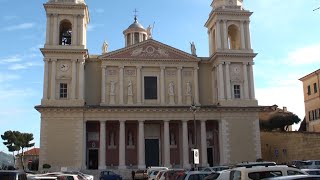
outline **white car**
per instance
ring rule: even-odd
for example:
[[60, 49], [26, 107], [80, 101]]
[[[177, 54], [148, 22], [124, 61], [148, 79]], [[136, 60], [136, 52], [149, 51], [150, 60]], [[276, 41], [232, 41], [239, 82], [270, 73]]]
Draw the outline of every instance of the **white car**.
[[214, 166], [212, 167], [207, 167], [201, 170], [201, 171], [212, 172], [216, 172], [225, 170], [230, 169], [229, 166]]
[[148, 175], [148, 180], [156, 180], [156, 177], [159, 171], [160, 170], [153, 170], [149, 172]]
[[68, 172], [62, 172], [68, 174], [73, 174], [78, 175], [82, 177], [86, 180], [94, 180], [94, 176], [93, 175], [85, 174], [79, 171], [72, 171]]
[[320, 169], [300, 169], [303, 171], [311, 175], [320, 175]]
[[218, 180], [229, 180], [230, 176], [230, 171], [229, 169], [227, 170], [220, 171], [216, 172], [213, 172], [209, 175], [206, 177], [205, 176], [205, 180], [213, 180], [211, 179]]
[[250, 179], [255, 180], [272, 177], [284, 176], [291, 175], [301, 175], [308, 174], [296, 168], [289, 167], [284, 165], [279, 165], [277, 166], [260, 166], [246, 167], [242, 167], [234, 168], [230, 170], [230, 180], [246, 180]]
[[182, 180], [204, 180], [206, 176], [209, 176], [207, 175], [211, 174], [211, 172], [197, 171], [190, 171], [186, 173], [181, 179]]
[[164, 180], [165, 179], [164, 175], [167, 170], [160, 170], [157, 174], [156, 176], [156, 180]]

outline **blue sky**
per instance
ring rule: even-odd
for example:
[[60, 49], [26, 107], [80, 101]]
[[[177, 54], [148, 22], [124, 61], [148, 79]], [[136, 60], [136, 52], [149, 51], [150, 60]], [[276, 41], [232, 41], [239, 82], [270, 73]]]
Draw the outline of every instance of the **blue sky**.
[[[296, 113], [300, 118], [304, 118], [304, 108], [302, 83], [297, 79], [320, 68], [320, 11], [311, 11], [320, 6], [320, 0], [264, 0], [252, 1], [244, 0], [244, 7], [255, 13], [251, 16], [251, 33], [252, 47], [258, 55], [255, 59], [254, 73], [255, 77], [256, 96], [260, 105], [271, 105], [276, 104], [280, 107], [287, 106], [289, 111]], [[39, 49], [45, 43], [45, 32], [46, 18], [43, 6], [46, 0], [29, 1], [5, 0], [0, 0], [1, 9], [0, 14], [0, 38], [2, 42], [0, 54], [0, 135], [7, 130], [18, 130], [22, 132], [29, 132], [34, 134], [36, 146], [39, 147], [40, 131], [40, 115], [33, 107], [39, 104], [42, 97], [43, 67], [43, 59]], [[88, 30], [87, 44], [90, 54], [100, 54], [102, 44], [105, 39], [109, 44], [109, 50], [115, 50], [124, 47], [124, 40], [122, 32], [133, 22], [133, 12], [135, 8], [139, 11], [138, 16], [139, 22], [145, 26], [155, 23], [153, 38], [159, 41], [190, 53], [190, 42], [195, 41], [198, 56], [209, 56], [207, 31], [204, 25], [211, 10], [210, 4], [212, 0], [163, 0], [159, 1], [141, 0], [130, 1], [120, 0], [96, 1], [98, 0], [86, 0], [89, 7], [91, 21]], [[0, 151], [6, 151], [6, 147], [1, 144]]]

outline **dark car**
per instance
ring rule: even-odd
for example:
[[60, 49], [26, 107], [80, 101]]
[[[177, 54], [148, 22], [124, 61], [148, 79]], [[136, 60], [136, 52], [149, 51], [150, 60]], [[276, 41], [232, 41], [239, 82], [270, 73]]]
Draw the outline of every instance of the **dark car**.
[[25, 172], [24, 171], [14, 170], [0, 170], [0, 180], [27, 180], [27, 176]]
[[100, 174], [100, 180], [122, 180], [122, 177], [119, 175], [111, 171], [107, 170], [106, 171], [102, 171]]

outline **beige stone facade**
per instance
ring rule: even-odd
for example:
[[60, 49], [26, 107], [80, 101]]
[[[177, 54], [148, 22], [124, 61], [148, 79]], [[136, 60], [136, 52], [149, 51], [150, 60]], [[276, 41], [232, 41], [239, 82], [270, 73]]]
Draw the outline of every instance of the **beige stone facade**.
[[319, 89], [320, 77], [319, 72], [320, 74], [320, 69], [319, 69], [299, 79], [301, 80], [303, 84], [303, 88], [305, 107], [305, 111], [307, 127], [307, 131], [312, 132], [320, 132], [320, 94]]
[[[270, 107], [259, 107], [254, 93], [253, 59], [256, 55], [251, 48], [249, 24], [250, 11], [244, 10], [240, 0], [226, 1], [227, 0], [213, 1], [212, 5], [213, 9], [205, 25], [208, 29], [210, 57], [197, 57], [194, 45], [191, 54], [184, 52], [153, 39], [149, 28], [145, 29], [136, 19], [124, 32], [125, 47], [108, 53], [108, 45], [104, 42], [101, 55], [89, 55], [86, 46], [86, 31], [89, 20], [88, 9], [84, 1], [57, 0], [44, 4], [47, 15], [47, 40], [42, 50], [45, 65], [43, 98], [40, 105], [35, 107], [41, 114], [41, 138], [40, 167], [45, 163], [52, 165], [52, 169], [58, 170], [62, 167], [77, 169], [104, 169], [108, 167], [115, 167], [119, 169], [136, 168], [145, 168], [150, 165], [186, 168], [190, 168], [192, 163], [192, 148], [198, 148], [200, 153], [200, 166], [234, 163], [244, 161], [253, 161], [261, 157], [259, 118], [259, 111], [268, 111]], [[189, 109], [192, 104], [194, 109]]]

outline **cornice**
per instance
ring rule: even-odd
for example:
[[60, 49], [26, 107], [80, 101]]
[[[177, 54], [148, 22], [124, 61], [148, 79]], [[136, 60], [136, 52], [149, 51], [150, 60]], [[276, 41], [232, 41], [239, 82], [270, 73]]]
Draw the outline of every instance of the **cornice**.
[[56, 53], [71, 54], [69, 53], [73, 54], [77, 54], [81, 53], [84, 54], [88, 54], [88, 50], [86, 49], [52, 49], [44, 48], [40, 48], [40, 50], [44, 56], [45, 53]]
[[[215, 16], [220, 15], [224, 15], [241, 16], [245, 16], [250, 17], [253, 13], [254, 12], [246, 11], [237, 11], [219, 10], [215, 10], [210, 12], [209, 17], [204, 26], [207, 27], [208, 27], [209, 22], [213, 19], [214, 19]], [[229, 18], [228, 20], [230, 20]]]
[[[43, 106], [39, 105], [41, 106], [36, 106], [35, 109], [40, 112], [132, 112], [130, 113], [139, 112], [147, 113], [150, 112], [160, 112], [167, 113], [171, 112], [175, 113], [184, 112], [191, 112], [190, 110], [190, 106], [94, 106], [72, 107], [63, 107]], [[242, 107], [238, 107], [210, 105], [203, 105], [205, 106], [200, 106], [199, 105], [200, 109], [197, 113], [216, 112], [270, 112], [274, 111], [274, 106], [262, 106]]]
[[44, 4], [45, 9], [50, 8], [68, 9], [87, 9], [87, 5], [83, 4], [63, 4], [59, 3], [61, 4], [55, 3], [48, 3]]
[[239, 57], [251, 58], [255, 58], [257, 54], [258, 53], [253, 53], [247, 52], [249, 53], [243, 52], [245, 53], [233, 52], [218, 52], [214, 53], [211, 57], [210, 55], [210, 62], [211, 62], [215, 59], [219, 57], [228, 57], [226, 58], [234, 57], [238, 58]]

